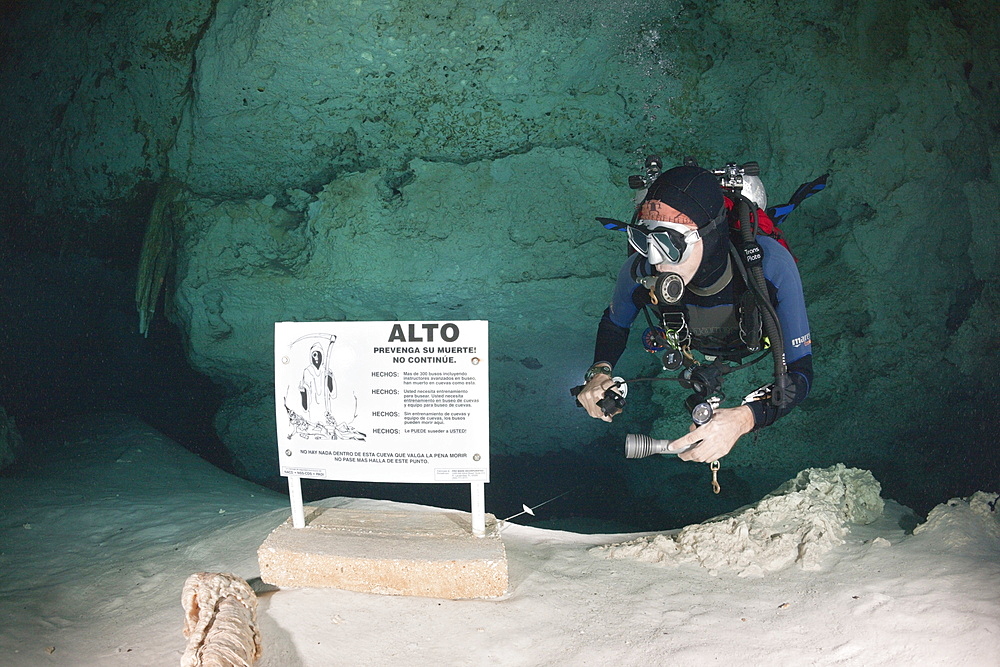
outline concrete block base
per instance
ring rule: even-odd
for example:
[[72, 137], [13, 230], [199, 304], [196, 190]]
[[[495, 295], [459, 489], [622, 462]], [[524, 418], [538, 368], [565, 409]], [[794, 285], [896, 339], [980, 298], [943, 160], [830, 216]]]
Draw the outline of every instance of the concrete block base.
[[470, 514], [456, 511], [437, 512], [421, 511], [383, 511], [309, 507], [305, 509], [306, 526], [300, 529], [293, 528], [290, 519], [271, 532], [257, 552], [263, 582], [282, 587], [330, 587], [377, 594], [419, 596], [451, 599], [500, 597], [507, 591], [508, 577], [506, 556], [494, 516], [486, 515], [486, 538], [473, 537]]

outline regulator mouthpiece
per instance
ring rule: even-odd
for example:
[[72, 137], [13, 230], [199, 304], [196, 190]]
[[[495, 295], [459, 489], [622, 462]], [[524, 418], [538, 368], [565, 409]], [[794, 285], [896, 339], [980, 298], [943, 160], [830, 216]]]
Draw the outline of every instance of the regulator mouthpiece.
[[668, 304], [675, 304], [680, 301], [684, 291], [685, 286], [682, 278], [677, 273], [664, 273], [653, 276], [647, 276], [637, 279], [637, 282], [650, 291], [654, 305], [659, 303]]

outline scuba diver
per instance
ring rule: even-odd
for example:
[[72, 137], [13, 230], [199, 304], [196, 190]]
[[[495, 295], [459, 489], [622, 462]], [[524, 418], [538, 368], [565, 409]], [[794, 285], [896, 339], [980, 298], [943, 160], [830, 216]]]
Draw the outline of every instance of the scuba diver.
[[[646, 188], [645, 196], [639, 195], [634, 217], [629, 224], [599, 217], [606, 228], [626, 230], [631, 252], [619, 272], [612, 298], [598, 325], [593, 363], [584, 376], [585, 384], [572, 391], [591, 417], [611, 421], [624, 405], [626, 380], [614, 377], [614, 367], [625, 349], [629, 332], [640, 312], [645, 312], [650, 326], [642, 336], [646, 350], [663, 354], [663, 369], [681, 372], [674, 380], [694, 392], [684, 404], [692, 413], [692, 431], [675, 440], [665, 441], [662, 449], [628, 457], [660, 453], [677, 454], [681, 460], [712, 463], [713, 477], [720, 458], [728, 454], [741, 436], [774, 423], [806, 398], [813, 380], [811, 341], [801, 281], [794, 259], [770, 218], [782, 219], [798, 202], [825, 187], [826, 175], [799, 188], [788, 205], [766, 211], [766, 198], [756, 162], [713, 171], [698, 167], [693, 159], [661, 173], [659, 157], [649, 156], [645, 177], [631, 177], [632, 188]], [[770, 356], [775, 366], [774, 382], [754, 391], [737, 407], [719, 407], [723, 375]], [[704, 362], [695, 359], [692, 350], [704, 355]]]

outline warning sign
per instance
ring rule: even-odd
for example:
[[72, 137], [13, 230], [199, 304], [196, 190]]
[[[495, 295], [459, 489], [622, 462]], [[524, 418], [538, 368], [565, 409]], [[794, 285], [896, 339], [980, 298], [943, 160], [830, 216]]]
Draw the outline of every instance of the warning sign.
[[432, 322], [281, 322], [275, 324], [275, 391], [279, 463], [282, 475], [348, 481], [397, 482], [489, 482], [488, 321]]

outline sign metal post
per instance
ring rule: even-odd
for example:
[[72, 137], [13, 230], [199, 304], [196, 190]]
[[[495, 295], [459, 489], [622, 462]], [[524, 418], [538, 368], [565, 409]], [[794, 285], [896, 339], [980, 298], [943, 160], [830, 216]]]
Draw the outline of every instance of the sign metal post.
[[305, 528], [304, 509], [301, 490], [300, 477], [293, 475], [288, 475], [289, 494], [292, 518], [294, 528]]

